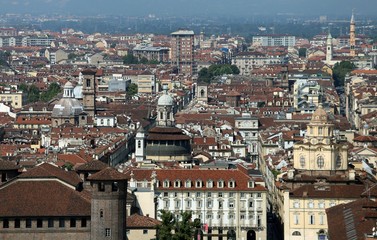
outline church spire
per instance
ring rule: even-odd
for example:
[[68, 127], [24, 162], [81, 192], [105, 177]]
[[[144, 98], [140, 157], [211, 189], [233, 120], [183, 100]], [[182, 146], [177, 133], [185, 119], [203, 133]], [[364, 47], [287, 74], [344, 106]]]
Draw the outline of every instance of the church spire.
[[355, 26], [354, 11], [352, 11], [352, 14], [350, 24], [350, 56], [354, 57], [355, 55], [356, 57], [355, 46], [356, 41], [355, 38]]
[[326, 49], [326, 63], [329, 64], [331, 63], [332, 59], [332, 37], [330, 32], [330, 28], [328, 34], [327, 38]]

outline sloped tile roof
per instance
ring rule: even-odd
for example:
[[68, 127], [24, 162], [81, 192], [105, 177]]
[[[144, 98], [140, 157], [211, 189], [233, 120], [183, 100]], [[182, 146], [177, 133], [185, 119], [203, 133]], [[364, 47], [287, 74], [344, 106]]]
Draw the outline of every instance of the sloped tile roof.
[[99, 171], [108, 167], [108, 165], [98, 160], [92, 160], [94, 161], [90, 161], [82, 165], [79, 166], [74, 170], [79, 171]]
[[55, 180], [43, 181], [20, 181], [16, 180], [14, 183], [6, 185], [4, 188], [0, 189], [2, 204], [0, 204], [0, 216], [4, 217], [45, 216], [90, 216], [91, 209], [90, 200], [87, 193], [77, 191]]
[[0, 160], [0, 170], [15, 170], [19, 169], [19, 165], [18, 167], [15, 162], [10, 161]]
[[51, 164], [47, 163], [43, 163], [43, 164], [37, 166], [27, 171], [18, 176], [18, 178], [48, 178], [50, 179], [57, 178], [73, 186], [77, 186], [81, 181], [80, 177], [74, 172], [72, 171], [65, 171]]
[[101, 181], [123, 181], [128, 179], [125, 174], [123, 174], [114, 169], [110, 167], [108, 167], [88, 177], [88, 180]]
[[127, 226], [127, 228], [156, 228], [156, 226], [161, 224], [161, 222], [153, 218], [148, 217], [146, 216], [142, 216], [138, 214], [134, 214], [126, 218]]

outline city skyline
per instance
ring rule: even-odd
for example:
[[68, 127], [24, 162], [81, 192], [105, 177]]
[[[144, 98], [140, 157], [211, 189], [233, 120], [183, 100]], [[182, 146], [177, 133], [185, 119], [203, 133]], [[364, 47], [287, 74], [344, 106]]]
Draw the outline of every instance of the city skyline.
[[56, 1], [48, 0], [0, 0], [2, 7], [0, 13], [30, 13], [34, 14], [53, 13], [66, 14], [89, 15], [96, 15], [100, 14], [109, 15], [118, 15], [141, 16], [150, 14], [160, 16], [175, 16], [179, 15], [184, 16], [198, 16], [202, 15], [207, 16], [232, 16], [245, 17], [257, 15], [274, 15], [278, 14], [299, 15], [332, 15], [337, 16], [350, 14], [354, 8], [357, 15], [374, 15], [374, 10], [377, 6], [377, 2], [370, 0], [364, 0], [358, 1], [356, 6], [354, 1], [346, 0], [347, 1], [333, 0], [329, 2], [322, 0], [318, 1], [306, 0], [267, 0], [263, 2], [240, 0], [231, 1], [225, 0], [204, 0], [206, 1], [193, 0], [189, 1], [185, 0], [157, 0], [153, 1], [149, 0], [131, 1], [112, 0], [111, 2], [100, 0], [89, 1], [87, 0], [76, 1], [68, 0], [60, 0]]

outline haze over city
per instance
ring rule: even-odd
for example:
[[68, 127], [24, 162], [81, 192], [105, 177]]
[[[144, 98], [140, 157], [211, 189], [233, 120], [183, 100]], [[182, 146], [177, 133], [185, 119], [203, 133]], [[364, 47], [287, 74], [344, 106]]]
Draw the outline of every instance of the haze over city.
[[310, 240], [377, 240], [377, 13], [377, 0], [78, 0], [0, 0], [0, 239], [15, 240], [35, 239], [74, 240]]
[[344, 15], [349, 15], [352, 9], [356, 9], [356, 14], [367, 15], [373, 15], [377, 6], [377, 2], [373, 0], [361, 0], [357, 1], [345, 0], [268, 0], [261, 1], [249, 0], [143, 0], [135, 1], [113, 0], [109, 1], [103, 0], [82, 0], [78, 1], [68, 0], [0, 0], [1, 7], [0, 13], [32, 13], [45, 14], [49, 13], [72, 14], [79, 14], [88, 15], [92, 14], [121, 15], [137, 16], [149, 14], [154, 14], [166, 16], [178, 15], [201, 16], [199, 15], [214, 16], [230, 16], [247, 17], [251, 15], [266, 15], [281, 14], [304, 15], [313, 15], [330, 14], [335, 16]]

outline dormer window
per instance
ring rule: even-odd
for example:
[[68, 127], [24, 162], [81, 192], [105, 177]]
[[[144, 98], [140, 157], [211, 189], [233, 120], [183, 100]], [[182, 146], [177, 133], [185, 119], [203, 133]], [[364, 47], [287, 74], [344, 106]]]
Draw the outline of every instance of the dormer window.
[[255, 184], [254, 181], [249, 181], [248, 184], [249, 189], [250, 188], [254, 188]]
[[224, 181], [223, 180], [219, 180], [217, 186], [218, 184], [218, 188], [223, 188], [224, 186]]
[[213, 181], [212, 180], [208, 180], [207, 183], [207, 188], [212, 188], [213, 186]]
[[186, 180], [185, 185], [186, 188], [191, 188], [191, 180]]
[[196, 188], [201, 188], [202, 186], [202, 181], [201, 180], [197, 180], [196, 183]]
[[234, 188], [235, 186], [235, 181], [234, 180], [230, 180], [228, 183], [228, 187], [230, 188]]
[[178, 188], [182, 185], [181, 184], [180, 180], [175, 180], [174, 185], [175, 188]]
[[163, 185], [164, 188], [168, 188], [169, 186], [169, 181], [168, 180], [164, 180]]

